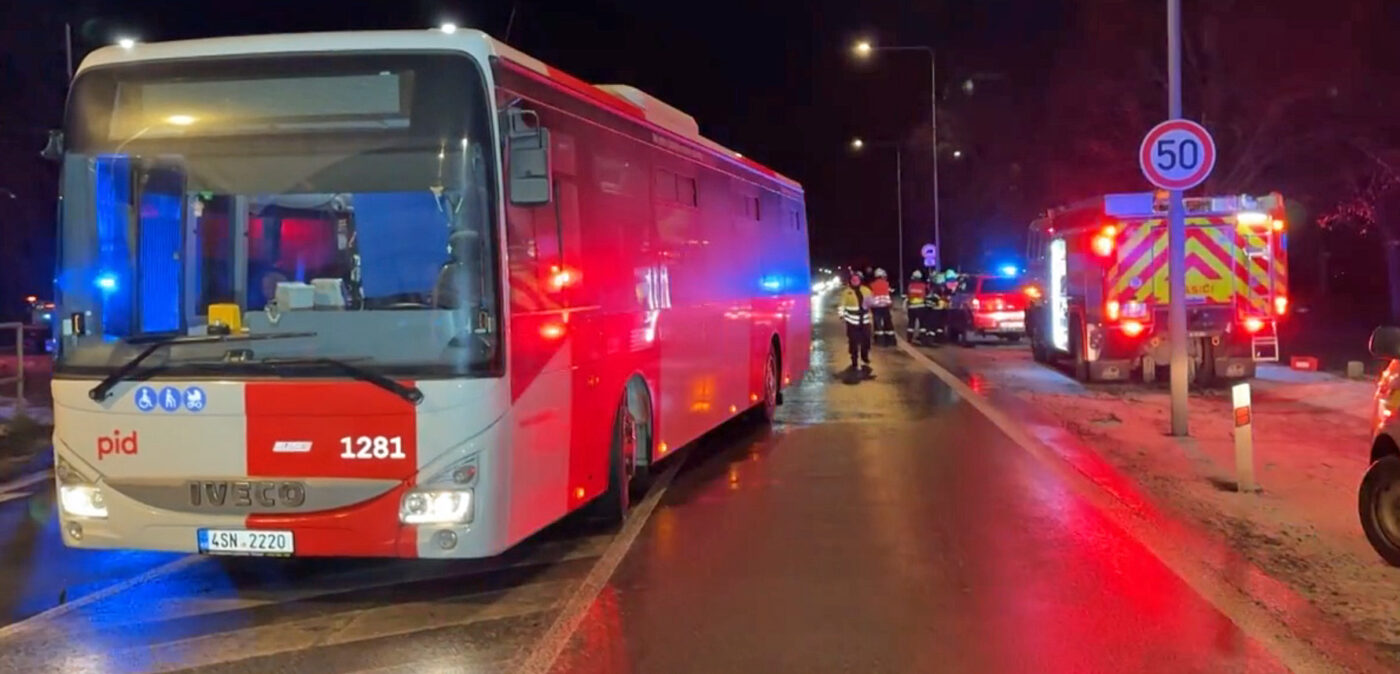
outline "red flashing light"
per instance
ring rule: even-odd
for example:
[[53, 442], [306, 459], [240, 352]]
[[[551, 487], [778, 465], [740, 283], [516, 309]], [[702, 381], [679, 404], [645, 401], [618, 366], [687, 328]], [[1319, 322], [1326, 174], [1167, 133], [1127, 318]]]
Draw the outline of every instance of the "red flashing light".
[[1035, 286], [1028, 286], [1024, 288], [1024, 294], [1033, 299], [1039, 299], [1042, 295], [1042, 294], [1039, 288]]
[[1145, 326], [1141, 322], [1134, 320], [1124, 321], [1121, 327], [1124, 334], [1129, 337], [1136, 337], [1143, 333]]
[[1285, 296], [1277, 296], [1274, 300], [1274, 308], [1277, 315], [1281, 316], [1286, 314], [1288, 307], [1288, 298]]
[[550, 340], [557, 340], [564, 336], [566, 331], [564, 326], [559, 323], [546, 323], [540, 327], [540, 333], [543, 338]]
[[558, 291], [576, 282], [578, 277], [576, 273], [569, 269], [553, 265], [551, 269], [550, 286], [554, 291]]
[[1245, 331], [1252, 334], [1260, 331], [1264, 326], [1264, 320], [1257, 317], [1251, 317], [1244, 318], [1243, 325]]
[[1285, 226], [1285, 222], [1280, 219], [1274, 219], [1272, 222], [1272, 228], [1274, 232], [1280, 232], [1284, 230]]
[[1116, 246], [1116, 241], [1117, 231], [1116, 227], [1110, 225], [1104, 227], [1099, 234], [1094, 237], [1091, 243], [1091, 248], [1094, 253], [1101, 257], [1107, 257], [1113, 254]]
[[1105, 303], [1105, 315], [1109, 321], [1118, 321], [1121, 313], [1121, 304], [1116, 300], [1110, 300]]

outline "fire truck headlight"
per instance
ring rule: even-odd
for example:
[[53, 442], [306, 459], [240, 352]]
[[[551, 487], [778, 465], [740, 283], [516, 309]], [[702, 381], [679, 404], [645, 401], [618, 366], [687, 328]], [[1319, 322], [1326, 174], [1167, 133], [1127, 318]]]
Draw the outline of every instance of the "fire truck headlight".
[[62, 508], [67, 515], [75, 517], [103, 519], [109, 515], [104, 499], [101, 488], [93, 485], [64, 485], [59, 487], [59, 500]]
[[472, 502], [473, 493], [472, 489], [444, 489], [442, 490], [418, 490], [407, 492], [401, 501], [400, 514], [401, 522], [407, 524], [457, 524], [471, 522], [473, 514]]

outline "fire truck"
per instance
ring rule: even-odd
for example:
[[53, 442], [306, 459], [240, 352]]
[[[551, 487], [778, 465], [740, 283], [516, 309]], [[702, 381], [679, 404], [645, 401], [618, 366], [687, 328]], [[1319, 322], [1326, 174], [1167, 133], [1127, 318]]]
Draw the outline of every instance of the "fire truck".
[[[1037, 361], [1069, 363], [1079, 381], [1128, 380], [1135, 375], [1153, 383], [1169, 360], [1168, 325], [1168, 238], [1166, 194], [1160, 192], [1104, 195], [1050, 211], [1031, 224], [1028, 239], [1029, 274], [1033, 282], [1026, 320], [1033, 354]], [[1243, 379], [1254, 376], [1256, 360], [1278, 360], [1277, 324], [1289, 311], [1286, 257], [1287, 229], [1283, 196], [1273, 192], [1266, 196], [1217, 196], [1186, 199], [1186, 297], [1191, 379]]]

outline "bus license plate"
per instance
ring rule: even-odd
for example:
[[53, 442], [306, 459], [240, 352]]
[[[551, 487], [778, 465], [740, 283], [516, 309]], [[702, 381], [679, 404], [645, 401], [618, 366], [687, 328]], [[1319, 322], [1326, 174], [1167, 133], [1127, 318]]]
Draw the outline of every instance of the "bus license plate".
[[273, 530], [256, 530], [200, 529], [198, 533], [198, 548], [201, 553], [220, 555], [255, 555], [286, 556], [294, 554], [294, 536], [291, 531]]

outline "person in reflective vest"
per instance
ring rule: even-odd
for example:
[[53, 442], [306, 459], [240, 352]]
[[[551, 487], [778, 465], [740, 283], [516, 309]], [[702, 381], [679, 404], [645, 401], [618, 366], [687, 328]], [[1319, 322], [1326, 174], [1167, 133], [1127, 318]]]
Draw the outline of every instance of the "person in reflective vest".
[[873, 322], [873, 329], [874, 343], [883, 345], [892, 346], [896, 344], [894, 327], [891, 313], [893, 304], [890, 285], [885, 270], [878, 268], [874, 271], [875, 278], [869, 288], [871, 296], [871, 310]]
[[906, 338], [912, 343], [918, 344], [927, 334], [926, 320], [927, 300], [929, 287], [923, 280], [923, 275], [921, 271], [915, 270], [906, 289], [905, 307], [906, 311]]
[[848, 287], [844, 289], [840, 302], [840, 315], [845, 324], [848, 342], [848, 350], [851, 361], [849, 371], [854, 371], [859, 367], [867, 376], [871, 371], [869, 353], [871, 345], [871, 327], [872, 319], [869, 305], [871, 301], [869, 293], [862, 285], [862, 279], [859, 273], [854, 273], [850, 276]]
[[925, 319], [922, 325], [930, 342], [940, 343], [946, 339], [948, 327], [948, 316], [950, 303], [948, 290], [942, 273], [931, 274], [931, 282], [929, 286], [925, 312]]

